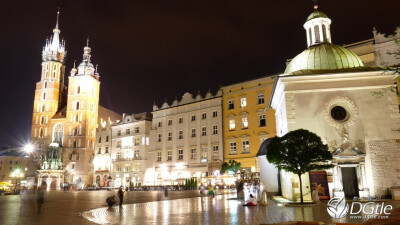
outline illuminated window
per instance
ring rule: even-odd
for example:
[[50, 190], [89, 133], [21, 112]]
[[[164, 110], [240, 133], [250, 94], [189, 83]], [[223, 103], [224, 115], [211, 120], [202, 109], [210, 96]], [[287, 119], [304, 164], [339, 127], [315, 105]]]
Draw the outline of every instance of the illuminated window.
[[172, 139], [172, 132], [169, 132], [168, 135], [168, 141], [171, 141]]
[[206, 128], [207, 127], [202, 127], [202, 136], [206, 136], [207, 135]]
[[242, 97], [240, 98], [241, 108], [243, 108], [247, 106], [247, 101], [246, 97]]
[[229, 121], [229, 130], [231, 131], [235, 130], [235, 121], [236, 120], [232, 119], [230, 120]]
[[197, 149], [193, 148], [191, 150], [191, 159], [196, 159], [197, 155], [196, 157], [196, 150]]
[[242, 153], [248, 153], [250, 152], [249, 141], [250, 140], [245, 140], [243, 141], [242, 142]]
[[172, 150], [168, 150], [167, 153], [167, 161], [171, 161], [172, 159]]
[[162, 152], [158, 151], [157, 154], [157, 160], [159, 163], [162, 159]]
[[265, 94], [261, 93], [257, 95], [257, 103], [260, 104], [264, 104], [264, 95]]
[[179, 130], [178, 134], [179, 138], [178, 136], [179, 139], [183, 139], [183, 131], [181, 130]]
[[191, 136], [192, 138], [196, 137], [196, 130], [197, 129], [193, 128], [191, 130]]
[[179, 149], [178, 152], [178, 160], [182, 160], [183, 158], [183, 149]]
[[172, 119], [168, 120], [168, 126], [171, 126], [172, 124], [172, 120], [170, 120]]
[[236, 142], [230, 142], [230, 152], [228, 152], [232, 155], [237, 154], [236, 146]]
[[207, 148], [203, 146], [202, 148], [201, 146], [201, 150], [202, 158], [207, 158]]
[[202, 113], [202, 119], [206, 119], [207, 118], [207, 114], [206, 113]]
[[259, 115], [259, 126], [261, 127], [265, 127], [266, 126], [266, 122], [265, 115]]
[[218, 126], [217, 125], [213, 125], [213, 135], [219, 134], [218, 133]]
[[242, 129], [248, 129], [248, 121], [247, 117], [243, 117], [242, 120]]
[[135, 138], [134, 143], [135, 146], [139, 146], [140, 144], [140, 138]]
[[234, 109], [234, 100], [232, 99], [233, 100], [229, 100], [228, 103], [228, 110]]
[[134, 156], [135, 158], [139, 158], [140, 156], [140, 150], [137, 150], [137, 148], [134, 152]]

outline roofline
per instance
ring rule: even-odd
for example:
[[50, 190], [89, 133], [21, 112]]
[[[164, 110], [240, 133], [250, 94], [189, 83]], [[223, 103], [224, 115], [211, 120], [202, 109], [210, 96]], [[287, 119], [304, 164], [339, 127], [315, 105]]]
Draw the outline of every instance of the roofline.
[[225, 85], [223, 85], [222, 84], [221, 89], [226, 88], [230, 86], [232, 86], [247, 82], [252, 81], [253, 81], [264, 78], [270, 77], [272, 79], [275, 77], [279, 76], [282, 73], [278, 73], [276, 74], [271, 74], [263, 76], [258, 77], [251, 79], [243, 81], [238, 82]]
[[369, 38], [371, 39], [368, 39], [361, 41], [349, 44], [343, 44], [342, 47], [349, 48], [347, 47], [352, 47], [358, 45], [364, 44], [370, 42], [374, 42], [374, 38]]

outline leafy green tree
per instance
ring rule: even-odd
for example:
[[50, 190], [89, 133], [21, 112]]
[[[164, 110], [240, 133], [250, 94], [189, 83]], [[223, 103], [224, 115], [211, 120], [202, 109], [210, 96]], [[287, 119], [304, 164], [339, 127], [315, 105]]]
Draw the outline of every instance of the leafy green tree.
[[322, 143], [321, 138], [314, 133], [303, 129], [298, 129], [288, 133], [282, 137], [274, 137], [268, 146], [267, 157], [268, 161], [276, 165], [278, 169], [282, 169], [288, 172], [291, 172], [298, 175], [300, 184], [300, 192], [301, 204], [303, 204], [303, 196], [301, 175], [313, 170], [322, 170], [332, 168], [333, 166], [330, 162], [332, 159], [332, 155], [328, 148], [328, 146]]
[[235, 175], [237, 171], [241, 169], [241, 163], [238, 162], [234, 160], [229, 160], [228, 162], [224, 162], [222, 165], [221, 169], [221, 173], [224, 173], [228, 171], [234, 172], [232, 173]]

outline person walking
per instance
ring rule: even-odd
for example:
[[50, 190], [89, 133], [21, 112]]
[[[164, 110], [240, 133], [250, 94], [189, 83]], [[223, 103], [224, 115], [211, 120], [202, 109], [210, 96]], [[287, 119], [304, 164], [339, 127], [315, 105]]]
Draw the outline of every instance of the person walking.
[[124, 192], [121, 185], [118, 192], [119, 202], [119, 207], [122, 207], [124, 195], [125, 190]]
[[215, 193], [214, 192], [214, 188], [211, 183], [208, 187], [209, 193], [209, 197], [210, 199], [214, 198]]
[[44, 188], [43, 187], [39, 187], [37, 191], [37, 206], [38, 214], [42, 213], [41, 212], [41, 209], [42, 205], [44, 202], [44, 190], [43, 190]]

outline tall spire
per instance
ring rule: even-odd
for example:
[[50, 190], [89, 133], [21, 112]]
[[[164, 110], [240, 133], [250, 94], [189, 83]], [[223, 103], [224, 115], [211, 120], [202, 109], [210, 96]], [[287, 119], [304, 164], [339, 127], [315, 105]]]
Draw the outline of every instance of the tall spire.
[[65, 42], [63, 41], [60, 42], [60, 32], [61, 32], [59, 28], [59, 16], [60, 12], [59, 7], [57, 13], [56, 25], [54, 29], [53, 30], [53, 36], [47, 41], [46, 39], [46, 44], [42, 53], [43, 62], [44, 61], [49, 60], [53, 60], [60, 61], [64, 62], [64, 58], [66, 53], [65, 50]]
[[58, 8], [57, 15], [56, 25], [55, 29], [58, 29], [58, 25], [60, 10], [59, 6]]

